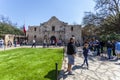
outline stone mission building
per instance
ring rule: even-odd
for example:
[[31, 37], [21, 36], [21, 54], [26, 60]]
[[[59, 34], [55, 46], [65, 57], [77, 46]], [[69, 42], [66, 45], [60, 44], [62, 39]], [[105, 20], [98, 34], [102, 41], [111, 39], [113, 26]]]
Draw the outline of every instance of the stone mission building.
[[42, 44], [45, 38], [46, 39], [47, 39], [51, 41], [54, 40], [61, 40], [66, 43], [71, 37], [75, 37], [75, 40], [80, 42], [82, 41], [81, 34], [82, 28], [81, 30], [81, 25], [69, 25], [69, 24], [62, 21], [61, 21], [54, 16], [52, 17], [50, 17], [52, 18], [48, 20], [48, 21], [41, 24], [39, 25], [41, 26], [29, 26], [28, 28], [28, 32], [27, 30], [26, 35], [28, 39], [28, 44], [32, 43], [32, 40], [35, 39], [37, 44]]

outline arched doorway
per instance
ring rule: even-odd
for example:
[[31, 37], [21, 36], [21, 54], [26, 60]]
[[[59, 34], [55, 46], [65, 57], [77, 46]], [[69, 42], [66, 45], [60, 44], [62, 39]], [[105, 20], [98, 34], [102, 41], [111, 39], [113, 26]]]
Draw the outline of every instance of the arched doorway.
[[56, 37], [55, 36], [51, 36], [50, 41], [51, 41], [51, 45], [55, 45], [56, 43]]

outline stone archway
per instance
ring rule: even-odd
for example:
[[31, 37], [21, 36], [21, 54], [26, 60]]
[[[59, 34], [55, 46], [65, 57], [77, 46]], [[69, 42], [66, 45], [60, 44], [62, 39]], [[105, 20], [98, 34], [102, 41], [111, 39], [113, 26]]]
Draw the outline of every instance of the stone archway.
[[51, 41], [51, 45], [55, 45], [56, 43], [56, 37], [55, 36], [51, 36], [50, 41]]

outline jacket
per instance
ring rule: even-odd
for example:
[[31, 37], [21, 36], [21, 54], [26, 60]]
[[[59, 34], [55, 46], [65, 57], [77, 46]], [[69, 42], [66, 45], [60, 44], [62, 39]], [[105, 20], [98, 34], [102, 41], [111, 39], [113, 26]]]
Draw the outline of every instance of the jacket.
[[67, 46], [67, 53], [68, 55], [72, 55], [76, 53], [76, 51], [75, 44], [71, 42], [69, 42]]

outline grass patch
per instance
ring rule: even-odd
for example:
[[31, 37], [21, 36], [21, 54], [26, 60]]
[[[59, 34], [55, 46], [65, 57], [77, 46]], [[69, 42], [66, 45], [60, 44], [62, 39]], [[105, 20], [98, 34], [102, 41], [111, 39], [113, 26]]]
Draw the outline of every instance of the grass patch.
[[55, 63], [57, 62], [59, 64], [58, 67], [59, 71], [61, 69], [62, 61], [63, 54], [62, 53], [62, 49], [55, 49], [43, 48], [45, 49], [41, 48], [19, 48], [21, 49], [16, 49], [4, 51], [0, 51], [0, 80], [55, 80]]

